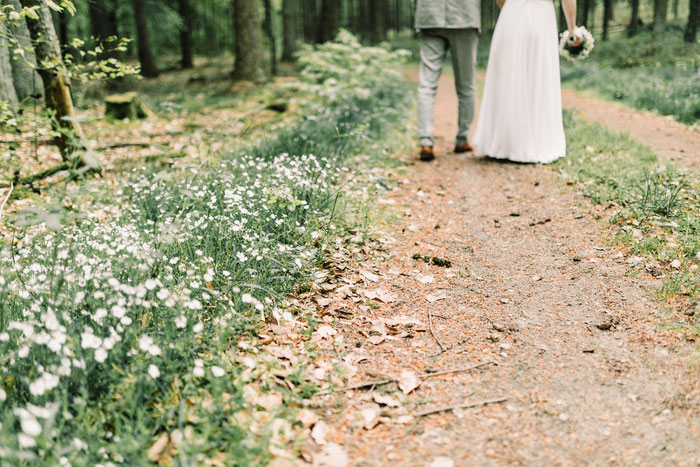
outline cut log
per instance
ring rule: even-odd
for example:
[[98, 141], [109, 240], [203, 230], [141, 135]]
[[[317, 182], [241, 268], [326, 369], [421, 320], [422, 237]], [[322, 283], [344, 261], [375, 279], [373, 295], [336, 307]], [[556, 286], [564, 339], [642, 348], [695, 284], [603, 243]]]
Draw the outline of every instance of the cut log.
[[106, 97], [105, 102], [105, 117], [112, 120], [123, 120], [127, 119], [131, 120], [142, 119], [149, 117], [144, 107], [140, 102], [136, 92], [129, 92], [122, 94], [116, 94]]

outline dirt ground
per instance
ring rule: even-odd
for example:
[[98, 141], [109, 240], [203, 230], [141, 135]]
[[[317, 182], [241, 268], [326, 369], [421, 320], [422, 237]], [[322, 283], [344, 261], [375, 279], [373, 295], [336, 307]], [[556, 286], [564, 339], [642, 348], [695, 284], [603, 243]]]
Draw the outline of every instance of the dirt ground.
[[[399, 219], [387, 224], [381, 252], [354, 265], [360, 273], [355, 292], [374, 299], [375, 308], [351, 303], [352, 318], [340, 314], [335, 322], [348, 354], [331, 354], [352, 366], [347, 385], [385, 378], [402, 380], [400, 384], [379, 384], [315, 397], [316, 409], [327, 420], [331, 439], [346, 451], [351, 465], [620, 465], [700, 465], [700, 385], [697, 366], [697, 344], [661, 326], [661, 307], [649, 294], [652, 277], [630, 276], [621, 253], [606, 245], [606, 224], [592, 219], [603, 212], [557, 179], [550, 167], [514, 164], [450, 153], [456, 128], [456, 97], [450, 77], [444, 77], [439, 90], [436, 118], [437, 162], [429, 164], [412, 162], [406, 174], [397, 175], [400, 184], [381, 199]], [[606, 110], [584, 111], [586, 117], [637, 135], [638, 121], [655, 126], [659, 117], [616, 118]], [[663, 136], [640, 130], [639, 139], [656, 146], [666, 144]], [[450, 260], [453, 267], [440, 267], [412, 257], [416, 254]], [[668, 135], [675, 149], [697, 147], [698, 135], [691, 135], [686, 143]], [[417, 417], [424, 410], [471, 403], [478, 405]], [[566, 93], [566, 106], [586, 108], [584, 98]], [[316, 465], [334, 465], [333, 461], [317, 457]], [[462, 369], [451, 374], [433, 376], [429, 373]], [[676, 125], [668, 124], [667, 131], [672, 134]], [[471, 370], [463, 369], [481, 363], [486, 364]]]

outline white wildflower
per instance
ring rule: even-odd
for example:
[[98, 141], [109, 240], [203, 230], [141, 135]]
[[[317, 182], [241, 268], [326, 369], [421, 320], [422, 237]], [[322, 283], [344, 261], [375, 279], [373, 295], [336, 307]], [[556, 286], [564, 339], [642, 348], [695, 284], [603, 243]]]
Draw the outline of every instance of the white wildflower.
[[222, 368], [218, 366], [212, 366], [211, 369], [213, 375], [218, 378], [219, 377], [221, 377], [225, 375], [225, 370]]
[[150, 364], [148, 368], [148, 374], [154, 379], [155, 379], [159, 378], [160, 374], [160, 372], [157, 366], [153, 364]]

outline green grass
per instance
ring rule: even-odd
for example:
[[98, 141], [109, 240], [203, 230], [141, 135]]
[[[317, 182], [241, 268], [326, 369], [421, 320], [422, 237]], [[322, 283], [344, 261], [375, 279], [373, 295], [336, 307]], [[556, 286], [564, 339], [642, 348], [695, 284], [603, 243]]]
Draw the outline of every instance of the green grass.
[[[400, 79], [398, 55], [360, 47], [351, 38], [341, 36], [341, 42], [306, 52], [303, 92], [312, 92], [321, 97], [306, 103], [306, 116], [218, 159], [207, 157], [173, 171], [140, 166], [113, 192], [95, 183], [68, 190], [51, 205], [25, 209], [14, 221], [17, 231], [0, 249], [0, 457], [5, 463], [35, 465], [151, 464], [156, 459], [181, 465], [203, 464], [213, 459], [228, 465], [266, 464], [277, 449], [294, 453], [295, 414], [317, 389], [306, 368], [315, 355], [312, 344], [287, 367], [261, 352], [259, 330], [264, 321], [274, 322], [309, 337], [317, 324], [295, 310], [288, 299], [324, 259], [324, 244], [351, 227], [340, 209], [348, 158], [356, 154], [372, 155], [394, 126], [404, 126], [409, 94]], [[330, 49], [354, 63], [385, 70], [369, 87], [341, 85], [363, 81], [354, 67], [342, 66], [342, 80], [331, 80], [322, 55]], [[160, 452], [146, 453], [158, 438], [168, 443]], [[289, 374], [282, 385], [272, 372], [282, 370]]]
[[[673, 166], [660, 161], [651, 149], [636, 142], [627, 136], [611, 132], [597, 125], [584, 122], [567, 112], [565, 116], [569, 155], [555, 165], [577, 182], [583, 191], [594, 203], [607, 205], [613, 212], [611, 222], [617, 229], [615, 241], [628, 247], [632, 257], [638, 256], [644, 259], [631, 261], [632, 266], [642, 273], [649, 273], [662, 279], [659, 293], [673, 311], [686, 312], [700, 297], [700, 178], [697, 173], [682, 172]], [[700, 332], [699, 322], [696, 317], [695, 332]]]
[[562, 81], [565, 86], [578, 90], [589, 90], [598, 96], [610, 100], [621, 101], [628, 106], [656, 112], [663, 115], [671, 115], [680, 122], [690, 124], [700, 122], [700, 44], [688, 44], [682, 41], [681, 30], [670, 29], [663, 44], [655, 44], [652, 40], [650, 31], [644, 30], [634, 38], [627, 38], [623, 33], [606, 41], [597, 40], [595, 49], [587, 61], [574, 63], [562, 61]]

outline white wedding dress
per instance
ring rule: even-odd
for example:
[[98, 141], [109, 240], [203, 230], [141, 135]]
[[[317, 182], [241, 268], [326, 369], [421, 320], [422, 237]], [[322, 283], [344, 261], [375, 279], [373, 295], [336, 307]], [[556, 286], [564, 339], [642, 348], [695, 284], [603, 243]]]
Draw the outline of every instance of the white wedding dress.
[[483, 96], [473, 142], [477, 154], [496, 158], [529, 163], [548, 163], [565, 156], [566, 146], [562, 117], [558, 38], [555, 10], [552, 0], [506, 0], [498, 20], [492, 40]]

